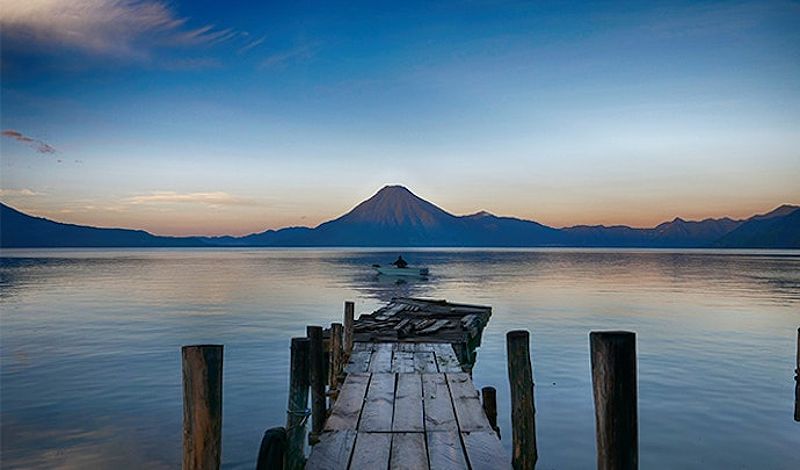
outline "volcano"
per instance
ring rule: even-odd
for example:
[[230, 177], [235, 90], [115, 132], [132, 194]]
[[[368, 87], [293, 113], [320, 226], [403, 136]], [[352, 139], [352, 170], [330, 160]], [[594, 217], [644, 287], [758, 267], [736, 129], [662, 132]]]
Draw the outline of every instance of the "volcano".
[[721, 247], [800, 248], [800, 207], [786, 204], [771, 212], [744, 220], [726, 218], [689, 221], [678, 218], [651, 228], [635, 228], [624, 226], [578, 226], [563, 228], [548, 227], [534, 221], [495, 215], [484, 211], [464, 216], [455, 215], [417, 196], [403, 186], [389, 184], [342, 216], [314, 227], [293, 227], [257, 233], [242, 237], [158, 237], [145, 232], [123, 229], [107, 229], [66, 224], [30, 216], [0, 204], [0, 247], [65, 247], [96, 246], [115, 247], [177, 246], [374, 247], [531, 247], [554, 246], [581, 247], [635, 247], [658, 248]]

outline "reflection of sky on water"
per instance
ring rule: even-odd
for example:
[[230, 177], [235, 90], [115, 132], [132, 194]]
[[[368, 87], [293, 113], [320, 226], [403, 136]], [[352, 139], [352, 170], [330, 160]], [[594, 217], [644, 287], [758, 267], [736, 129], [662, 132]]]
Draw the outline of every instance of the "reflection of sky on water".
[[399, 253], [395, 250], [185, 250], [54, 250], [5, 252], [0, 269], [2, 389], [2, 448], [3, 466], [60, 468], [147, 466], [172, 468], [179, 462], [181, 414], [179, 346], [192, 343], [217, 342], [225, 343], [224, 460], [227, 468], [251, 468], [263, 429], [284, 422], [289, 337], [303, 334], [305, 325], [341, 321], [342, 301], [355, 298], [358, 313], [374, 310], [393, 296], [421, 296], [492, 305], [494, 309], [474, 371], [476, 384], [497, 386], [501, 428], [510, 437], [504, 333], [515, 328], [531, 329], [542, 468], [592, 467], [594, 430], [588, 358], [588, 330], [620, 328], [636, 330], [639, 338], [641, 456], [644, 468], [684, 468], [729, 467], [797, 468], [800, 434], [792, 421], [794, 337], [800, 318], [800, 254], [572, 250], [515, 251], [403, 250], [411, 264], [431, 267], [431, 278], [401, 281], [376, 275], [370, 265], [391, 262]]

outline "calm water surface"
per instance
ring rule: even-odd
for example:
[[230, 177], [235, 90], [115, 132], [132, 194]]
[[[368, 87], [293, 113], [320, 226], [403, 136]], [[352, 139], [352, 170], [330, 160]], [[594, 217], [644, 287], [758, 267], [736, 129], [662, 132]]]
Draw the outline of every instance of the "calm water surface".
[[223, 458], [225, 468], [253, 468], [262, 431], [284, 422], [287, 394], [289, 337], [303, 335], [305, 326], [341, 321], [343, 300], [357, 300], [357, 313], [372, 311], [395, 295], [413, 295], [492, 305], [495, 311], [484, 335], [473, 377], [477, 386], [496, 386], [504, 446], [510, 447], [510, 430], [504, 333], [522, 327], [532, 332], [540, 469], [594, 467], [594, 425], [587, 332], [602, 329], [628, 329], [638, 332], [639, 369], [640, 457], [642, 468], [800, 468], [800, 423], [793, 422], [795, 340], [800, 320], [800, 252], [748, 252], [556, 250], [403, 250], [407, 260], [431, 267], [430, 280], [397, 285], [373, 276], [368, 266], [393, 260], [397, 251], [355, 250], [55, 250], [3, 251], [0, 269], [0, 361], [0, 420], [2, 468], [178, 468], [181, 442], [180, 345], [211, 342], [225, 344]]

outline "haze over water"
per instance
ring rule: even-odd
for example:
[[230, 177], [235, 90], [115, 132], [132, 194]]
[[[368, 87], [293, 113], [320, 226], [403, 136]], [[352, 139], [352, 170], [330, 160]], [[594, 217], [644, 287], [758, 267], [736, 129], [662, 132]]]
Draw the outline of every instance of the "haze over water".
[[180, 345], [211, 342], [224, 344], [223, 461], [225, 468], [253, 468], [262, 431], [285, 422], [289, 337], [304, 335], [306, 325], [341, 321], [343, 300], [355, 300], [357, 314], [372, 311], [394, 296], [420, 296], [491, 305], [495, 311], [484, 333], [474, 373], [475, 385], [497, 387], [503, 444], [508, 451], [511, 438], [504, 333], [515, 328], [531, 330], [541, 468], [593, 468], [595, 450], [588, 339], [589, 330], [626, 329], [638, 332], [640, 455], [641, 468], [758, 468], [791, 469], [800, 467], [800, 425], [792, 420], [796, 330], [800, 323], [800, 252], [765, 251], [459, 250], [401, 250], [406, 259], [432, 269], [428, 280], [398, 284], [374, 276], [368, 266], [393, 260], [397, 250], [213, 250], [201, 249], [105, 250], [3, 250], [0, 267], [0, 327], [2, 468], [175, 468], [179, 465], [181, 438]]

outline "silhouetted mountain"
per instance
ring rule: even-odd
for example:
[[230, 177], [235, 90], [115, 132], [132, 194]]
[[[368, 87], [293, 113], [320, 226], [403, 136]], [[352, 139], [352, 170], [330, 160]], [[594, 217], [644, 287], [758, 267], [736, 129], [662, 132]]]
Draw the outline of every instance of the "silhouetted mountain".
[[800, 248], [800, 208], [796, 206], [784, 205], [769, 213], [753, 217], [734, 230], [720, 238], [714, 246], [730, 248]]
[[418, 197], [402, 186], [386, 186], [373, 196], [339, 218], [324, 223], [315, 228], [310, 240], [315, 244], [323, 243], [331, 245], [358, 246], [449, 246], [459, 243], [463, 230], [460, 218]]
[[754, 216], [747, 220], [759, 220], [772, 218], [785, 216], [794, 213], [798, 209], [800, 209], [800, 206], [793, 205], [787, 204], [783, 204], [777, 208], [767, 213]]
[[728, 218], [714, 219], [710, 218], [699, 221], [687, 221], [680, 218], [676, 218], [669, 222], [665, 222], [653, 228], [633, 228], [626, 226], [579, 226], [569, 227], [561, 230], [566, 236], [564, 240], [567, 244], [575, 246], [604, 247], [706, 247], [740, 225], [743, 221], [738, 221]]
[[42, 218], [30, 216], [0, 203], [0, 246], [5, 247], [156, 247], [199, 246], [205, 245], [200, 239], [191, 237], [182, 238], [155, 236], [144, 231], [113, 228], [97, 228], [56, 222]]
[[371, 197], [340, 217], [313, 228], [293, 227], [256, 233], [242, 237], [159, 237], [140, 230], [107, 229], [64, 224], [30, 216], [3, 205], [0, 215], [0, 247], [111, 246], [375, 246], [533, 247], [538, 246], [603, 247], [798, 247], [800, 243], [797, 219], [800, 215], [797, 206], [784, 205], [769, 213], [742, 220], [726, 218], [689, 221], [678, 218], [651, 228], [633, 228], [625, 226], [576, 226], [559, 229], [517, 218], [497, 216], [484, 211], [465, 216], [456, 216], [418, 197], [402, 186], [386, 186]]
[[537, 222], [511, 217], [497, 216], [484, 211], [475, 214], [461, 217], [465, 224], [468, 234], [467, 238], [469, 242], [464, 246], [487, 246], [510, 247], [541, 246], [557, 246], [561, 245], [563, 237], [560, 230], [543, 225]]
[[294, 228], [269, 231], [244, 237], [246, 243], [261, 246], [489, 246], [537, 246], [558, 244], [559, 231], [534, 222], [482, 213], [469, 216], [456, 216], [417, 196], [403, 186], [386, 186], [370, 198], [339, 218], [321, 224], [314, 229]]

